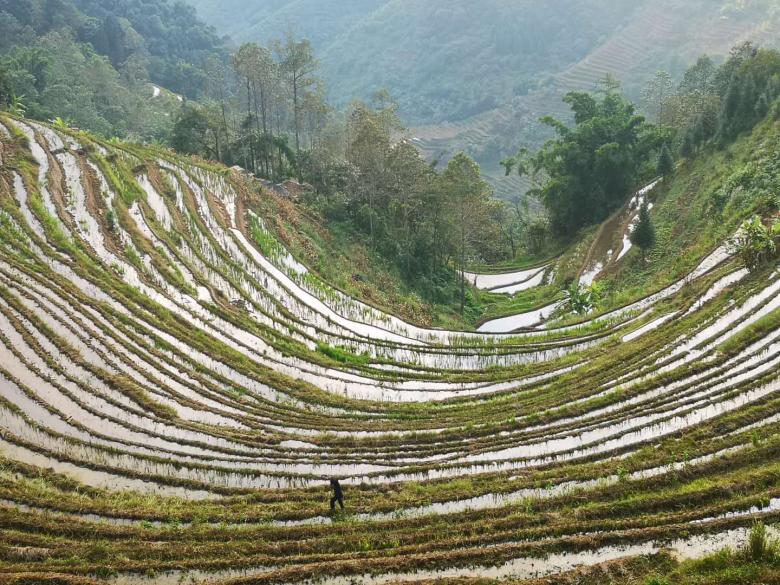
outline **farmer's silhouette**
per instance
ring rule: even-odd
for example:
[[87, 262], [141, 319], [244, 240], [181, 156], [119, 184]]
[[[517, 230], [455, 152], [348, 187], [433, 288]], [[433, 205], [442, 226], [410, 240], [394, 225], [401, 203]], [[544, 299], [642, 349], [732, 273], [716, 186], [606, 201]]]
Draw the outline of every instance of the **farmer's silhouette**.
[[343, 491], [339, 481], [335, 479], [331, 479], [330, 482], [331, 489], [333, 490], [333, 496], [330, 500], [330, 507], [332, 511], [335, 511], [337, 501], [343, 511], [344, 507], [344, 500]]

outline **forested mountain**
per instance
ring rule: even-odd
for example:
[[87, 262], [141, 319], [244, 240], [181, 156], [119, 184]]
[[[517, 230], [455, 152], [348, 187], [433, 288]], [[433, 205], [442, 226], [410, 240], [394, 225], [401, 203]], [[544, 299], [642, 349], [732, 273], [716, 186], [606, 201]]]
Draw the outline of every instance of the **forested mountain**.
[[660, 69], [669, 72], [672, 86], [681, 81], [684, 70], [702, 54], [710, 54], [717, 60], [723, 59], [731, 47], [744, 41], [753, 41], [764, 46], [776, 46], [780, 25], [778, 21], [778, 2], [771, 0], [736, 2], [721, 0], [657, 0], [632, 2], [636, 8], [623, 26], [617, 28], [586, 56], [574, 64], [550, 75], [542, 86], [505, 101], [495, 108], [464, 120], [420, 126], [414, 130], [418, 145], [430, 159], [449, 156], [464, 149], [479, 162], [500, 195], [511, 198], [529, 188], [529, 182], [503, 177], [498, 161], [522, 146], [536, 148], [550, 137], [549, 129], [538, 123], [541, 116], [553, 112], [567, 120], [568, 112], [561, 99], [568, 92], [574, 90], [593, 91], [606, 73], [612, 75], [620, 81], [626, 94], [651, 118], [656, 118], [655, 107], [645, 97], [648, 82]]
[[390, 0], [364, 2], [259, 0], [225, 3], [214, 0], [190, 0], [202, 17], [238, 42], [272, 39], [292, 25], [299, 35], [311, 38], [319, 56], [329, 95], [337, 105], [357, 97], [366, 99], [383, 86], [398, 100], [401, 113], [429, 160], [446, 159], [463, 149], [478, 161], [500, 195], [510, 198], [528, 189], [528, 182], [504, 178], [498, 162], [522, 145], [538, 147], [551, 135], [537, 121], [552, 109], [565, 116], [562, 98], [570, 90], [592, 90], [607, 72], [621, 80], [625, 91], [646, 114], [654, 113], [641, 102], [645, 83], [659, 68], [669, 71], [675, 81], [701, 53], [724, 56], [732, 45], [748, 39], [770, 47], [776, 40], [778, 3], [774, 0], [684, 0], [490, 1], [486, 2]]
[[341, 106], [355, 97], [364, 99], [385, 86], [398, 101], [403, 115], [410, 124], [460, 119], [484, 111], [543, 82], [547, 72], [555, 72], [584, 57], [637, 9], [635, 3], [610, 0], [555, 0], [544, 2], [533, 0], [486, 0], [477, 4], [460, 0], [368, 0], [364, 1], [318, 0], [259, 0], [223, 2], [212, 0], [190, 0], [204, 19], [232, 37], [235, 42], [256, 41], [267, 42], [289, 28], [312, 41], [321, 59], [331, 98]]
[[[213, 25], [221, 32], [230, 36], [236, 44], [251, 41], [267, 42], [292, 28], [298, 34], [310, 39], [321, 50], [335, 40], [348, 33], [356, 24], [390, 2], [390, 0], [227, 0], [220, 2], [213, 0], [186, 0], [188, 4], [194, 6], [203, 20]], [[378, 38], [374, 42], [381, 42]]]
[[149, 81], [186, 96], [196, 97], [202, 94], [207, 77], [204, 64], [208, 59], [225, 60], [227, 55], [221, 51], [221, 41], [211, 29], [196, 18], [194, 10], [186, 4], [164, 0], [99, 1], [94, 0], [0, 0], [0, 101], [16, 101], [15, 106], [38, 118], [62, 117], [82, 126], [107, 135], [134, 134], [148, 138], [164, 138], [175, 112], [162, 101], [150, 102], [153, 93]]
[[98, 53], [108, 56], [118, 70], [134, 60], [144, 60], [151, 79], [172, 91], [196, 98], [204, 87], [207, 74], [202, 65], [205, 61], [219, 52], [222, 43], [212, 29], [197, 18], [195, 12], [183, 1], [155, 0], [74, 0], [77, 7], [90, 18], [78, 33], [80, 38], [92, 44]]

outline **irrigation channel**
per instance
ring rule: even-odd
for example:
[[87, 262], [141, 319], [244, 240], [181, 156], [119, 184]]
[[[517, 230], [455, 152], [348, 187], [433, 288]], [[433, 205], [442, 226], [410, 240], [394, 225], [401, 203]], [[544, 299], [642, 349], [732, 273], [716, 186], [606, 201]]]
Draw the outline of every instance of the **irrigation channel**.
[[[780, 515], [780, 331], [760, 325], [780, 308], [780, 271], [750, 277], [730, 254], [727, 242], [698, 260], [686, 275], [608, 312], [560, 323], [558, 303], [488, 322], [476, 333], [420, 328], [345, 295], [313, 274], [274, 237], [256, 202], [264, 195], [244, 176], [156, 149], [104, 142], [30, 121], [0, 119], [0, 482], [0, 582], [29, 583], [300, 583], [385, 583], [437, 577], [535, 577], [668, 548], [689, 557], [740, 541], [756, 518], [772, 525]], [[478, 287], [512, 295], [546, 283], [556, 263], [510, 274], [469, 276]], [[634, 203], [616, 224], [623, 249], [590, 254], [580, 274], [590, 281], [609, 263], [621, 262], [636, 213]], [[328, 514], [329, 479], [339, 477], [346, 493], [347, 512]], [[341, 349], [343, 360], [321, 351], [323, 345]]]

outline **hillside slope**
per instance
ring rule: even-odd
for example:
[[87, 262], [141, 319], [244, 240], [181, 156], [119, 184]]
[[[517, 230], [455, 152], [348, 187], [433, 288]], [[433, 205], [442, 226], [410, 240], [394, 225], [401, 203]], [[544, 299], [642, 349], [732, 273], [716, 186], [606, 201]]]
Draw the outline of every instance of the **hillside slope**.
[[[0, 123], [0, 582], [84, 585], [145, 575], [143, 583], [204, 582], [237, 585], [352, 579], [374, 584], [439, 577], [528, 579], [613, 560], [611, 581], [677, 570], [663, 546], [686, 558], [744, 542], [753, 523], [780, 521], [780, 273], [775, 265], [748, 276], [726, 243], [731, 230], [754, 211], [775, 209], [780, 125], [769, 120], [724, 153], [710, 153], [684, 167], [677, 177], [649, 192], [665, 251], [646, 266], [631, 250], [600, 279], [624, 269], [628, 286], [617, 290], [595, 314], [575, 318], [559, 306], [541, 316], [534, 310], [491, 325], [492, 334], [448, 331], [413, 325], [333, 288], [284, 247], [283, 203], [240, 174], [158, 148], [102, 141], [83, 133], [7, 117]], [[593, 241], [586, 239], [544, 270], [546, 280], [586, 270]], [[545, 290], [534, 274], [475, 276], [487, 289], [528, 283], [528, 290]], [[340, 478], [346, 494], [347, 511], [328, 514], [329, 478]], [[757, 583], [778, 573], [773, 560], [740, 582]], [[753, 566], [747, 556], [720, 556], [717, 567]]]
[[510, 198], [527, 190], [527, 182], [514, 177], [503, 178], [499, 161], [521, 147], [537, 148], [548, 136], [537, 119], [552, 112], [565, 118], [569, 114], [561, 99], [568, 91], [579, 89], [593, 90], [606, 73], [621, 79], [629, 96], [639, 102], [643, 85], [660, 68], [679, 76], [702, 52], [724, 57], [732, 46], [746, 40], [775, 46], [779, 28], [776, 2], [765, 0], [738, 3], [730, 0], [671, 0], [628, 2], [617, 0], [590, 0], [586, 2], [492, 1], [475, 9], [473, 3], [436, 1], [390, 0], [354, 3], [265, 0], [238, 3], [228, 11], [212, 0], [191, 0], [203, 17], [239, 42], [252, 40], [265, 42], [291, 29], [314, 40], [331, 97], [338, 106], [354, 98], [369, 99], [374, 91], [385, 86], [399, 102], [403, 116], [415, 128], [411, 134], [429, 159], [446, 159], [463, 149], [478, 161], [501, 197]]
[[312, 39], [319, 56], [330, 96], [339, 107], [354, 99], [369, 99], [378, 89], [387, 88], [398, 101], [404, 117], [411, 123], [461, 119], [490, 108], [527, 90], [542, 79], [545, 72], [557, 72], [584, 57], [634, 12], [636, 4], [611, 0], [554, 0], [550, 2], [488, 0], [477, 6], [465, 1], [374, 0], [358, 2], [299, 0], [292, 1], [260, 0], [233, 3], [227, 11], [215, 0], [190, 0], [202, 17], [238, 42], [255, 41], [266, 43], [290, 30]]
[[528, 183], [515, 177], [503, 178], [499, 160], [513, 154], [521, 146], [532, 149], [539, 146], [550, 134], [537, 122], [542, 115], [552, 114], [564, 120], [571, 114], [561, 98], [568, 92], [574, 90], [593, 91], [604, 76], [610, 74], [621, 80], [628, 95], [638, 101], [644, 84], [659, 69], [667, 69], [677, 76], [703, 53], [719, 56], [727, 55], [731, 47], [746, 41], [775, 46], [780, 23], [777, 18], [777, 9], [772, 2], [745, 4], [742, 10], [726, 10], [730, 3], [699, 0], [681, 2], [677, 0], [662, 0], [637, 6], [629, 22], [579, 62], [549, 77], [543, 87], [508, 101], [491, 110], [455, 123], [420, 126], [413, 130], [418, 145], [429, 158], [447, 157], [461, 150], [466, 151], [482, 164], [483, 170], [491, 179], [499, 195], [509, 197], [525, 190]]
[[195, 7], [200, 17], [237, 42], [258, 41], [266, 42], [291, 29], [308, 38], [318, 47], [326, 47], [335, 39], [348, 32], [354, 24], [373, 12], [387, 4], [391, 0], [342, 0], [338, 1], [296, 0], [227, 0], [223, 2], [216, 2], [212, 0], [188, 0], [188, 3]]
[[208, 75], [202, 66], [206, 60], [224, 58], [221, 42], [212, 29], [197, 19], [193, 8], [166, 0], [95, 1], [91, 0], [0, 0], [0, 108], [13, 108], [34, 118], [48, 120], [58, 117], [103, 136], [139, 137], [148, 140], [166, 140], [183, 98], [170, 100], [151, 87], [151, 82], [192, 99], [202, 95]]

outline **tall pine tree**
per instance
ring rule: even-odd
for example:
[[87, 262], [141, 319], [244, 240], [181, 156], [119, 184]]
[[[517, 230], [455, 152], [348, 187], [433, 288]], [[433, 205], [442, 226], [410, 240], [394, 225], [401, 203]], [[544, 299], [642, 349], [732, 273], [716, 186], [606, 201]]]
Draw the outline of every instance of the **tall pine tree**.
[[665, 177], [673, 173], [674, 169], [674, 161], [668, 144], [664, 144], [660, 152], [657, 169], [657, 174], [660, 176]]
[[656, 235], [655, 228], [652, 222], [649, 211], [649, 207], [646, 200], [639, 210], [638, 222], [630, 237], [631, 242], [641, 250], [643, 262], [646, 258], [647, 251], [651, 249], [656, 244]]

